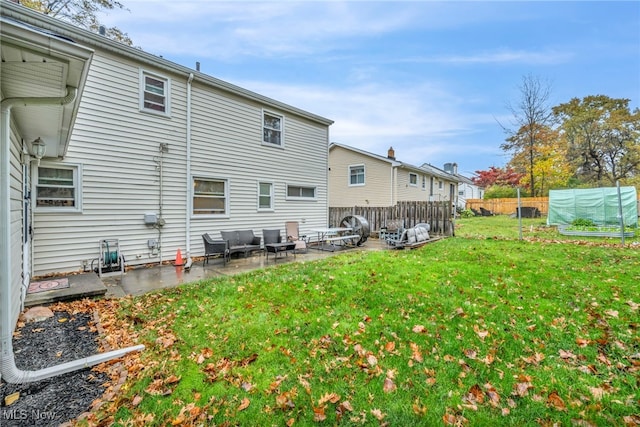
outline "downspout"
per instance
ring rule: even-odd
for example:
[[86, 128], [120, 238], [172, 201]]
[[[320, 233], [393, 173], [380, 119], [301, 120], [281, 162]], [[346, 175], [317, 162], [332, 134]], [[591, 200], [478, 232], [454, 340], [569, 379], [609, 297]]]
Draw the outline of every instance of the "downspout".
[[191, 210], [192, 196], [191, 173], [191, 96], [192, 82], [194, 78], [194, 74], [190, 72], [187, 82], [187, 94], [186, 117], [186, 189], [186, 225], [185, 230], [186, 236], [186, 259], [185, 270], [189, 270], [192, 264], [191, 251], [191, 241], [190, 237], [191, 229]]
[[11, 109], [15, 106], [65, 105], [73, 101], [76, 96], [77, 89], [68, 87], [66, 97], [28, 97], [3, 99], [0, 104], [1, 115], [0, 148], [0, 257], [0, 321], [0, 377], [8, 383], [25, 383], [38, 381], [82, 369], [120, 357], [132, 351], [142, 350], [145, 346], [139, 345], [96, 355], [76, 360], [35, 371], [22, 371], [17, 368], [12, 345], [12, 330], [14, 326], [11, 309], [12, 294], [11, 277], [12, 254], [10, 249], [11, 245], [10, 194], [10, 125]]

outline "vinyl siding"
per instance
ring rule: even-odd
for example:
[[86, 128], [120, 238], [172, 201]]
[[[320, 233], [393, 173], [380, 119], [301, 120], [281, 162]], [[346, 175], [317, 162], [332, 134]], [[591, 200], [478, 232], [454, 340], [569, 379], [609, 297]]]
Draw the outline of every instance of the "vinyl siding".
[[[23, 181], [22, 177], [23, 173], [20, 158], [21, 149], [18, 137], [13, 130], [10, 133], [10, 201], [10, 241], [11, 263], [9, 267], [11, 272], [10, 283], [12, 291], [10, 304], [12, 324], [10, 325], [11, 331], [19, 315], [21, 307], [22, 283], [23, 235]], [[8, 260], [0, 260], [0, 262], [5, 262]]]
[[[426, 174], [418, 172], [412, 169], [408, 169], [400, 167], [397, 171], [397, 188], [398, 200], [403, 201], [424, 201], [428, 200], [428, 191], [429, 187], [428, 184], [429, 180], [427, 176], [427, 185], [423, 190], [422, 185], [422, 179]], [[411, 185], [409, 177], [410, 174], [415, 174], [417, 177], [416, 185]]]
[[[330, 206], [334, 207], [355, 206], [389, 206], [395, 203], [393, 199], [391, 182], [392, 178], [392, 165], [387, 162], [336, 146], [331, 149], [329, 160], [330, 171], [329, 176]], [[365, 185], [350, 186], [350, 174], [349, 167], [355, 165], [365, 165]]]
[[[196, 256], [204, 254], [201, 234], [207, 232], [218, 238], [220, 230], [251, 229], [259, 236], [262, 228], [283, 228], [286, 220], [302, 221], [301, 230], [326, 226], [328, 212], [326, 182], [328, 126], [285, 112], [266, 109], [285, 116], [285, 149], [262, 146], [262, 105], [195, 80], [192, 87], [191, 171], [187, 171], [186, 149], [187, 133], [186, 122], [187, 76], [139, 65], [131, 60], [124, 60], [116, 55], [96, 50], [88, 77], [67, 155], [63, 160], [54, 160], [51, 164], [79, 165], [82, 176], [82, 210], [77, 213], [35, 212], [34, 266], [36, 275], [80, 270], [84, 261], [90, 264], [99, 257], [99, 240], [117, 238], [128, 266], [160, 261], [160, 256], [150, 254], [147, 243], [148, 239], [160, 239], [162, 261], [172, 261], [178, 248], [185, 254], [187, 247], [186, 222], [191, 219], [191, 255]], [[229, 217], [217, 219], [187, 218], [191, 176], [227, 179], [230, 187]], [[139, 77], [141, 69], [171, 79], [171, 113], [169, 117], [139, 111]], [[257, 212], [257, 180], [274, 182], [275, 212]], [[317, 199], [312, 201], [285, 201], [286, 183], [317, 186]], [[161, 230], [144, 224], [144, 213], [159, 213], [162, 196], [162, 216], [167, 223]], [[160, 146], [168, 143], [168, 152], [162, 154], [162, 193], [160, 189]]]

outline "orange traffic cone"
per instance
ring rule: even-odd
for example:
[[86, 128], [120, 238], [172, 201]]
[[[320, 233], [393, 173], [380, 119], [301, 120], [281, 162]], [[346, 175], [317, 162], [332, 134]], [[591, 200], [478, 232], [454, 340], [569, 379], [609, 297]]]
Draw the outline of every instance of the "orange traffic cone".
[[174, 266], [183, 266], [183, 259], [181, 254], [181, 250], [179, 247], [177, 250], [175, 262]]

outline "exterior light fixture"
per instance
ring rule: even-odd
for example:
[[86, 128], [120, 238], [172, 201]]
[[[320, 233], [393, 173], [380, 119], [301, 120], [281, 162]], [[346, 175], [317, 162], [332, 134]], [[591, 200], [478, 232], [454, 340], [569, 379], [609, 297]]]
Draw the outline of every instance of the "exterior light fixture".
[[46, 146], [44, 142], [39, 136], [38, 138], [31, 143], [32, 149], [32, 154], [38, 161], [45, 155], [46, 151]]

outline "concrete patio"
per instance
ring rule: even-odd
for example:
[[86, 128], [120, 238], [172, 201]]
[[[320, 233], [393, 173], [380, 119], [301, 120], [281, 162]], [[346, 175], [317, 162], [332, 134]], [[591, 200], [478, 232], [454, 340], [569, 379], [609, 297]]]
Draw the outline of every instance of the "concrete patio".
[[172, 265], [152, 265], [130, 269], [123, 274], [116, 273], [105, 275], [101, 278], [96, 273], [92, 272], [68, 275], [69, 287], [64, 289], [53, 290], [26, 295], [25, 307], [54, 303], [53, 302], [90, 297], [123, 297], [127, 295], [139, 295], [156, 290], [178, 286], [183, 284], [221, 276], [228, 276], [259, 269], [272, 267], [283, 263], [304, 262], [309, 262], [345, 253], [359, 251], [382, 250], [386, 248], [385, 242], [371, 237], [365, 244], [359, 247], [347, 248], [339, 248], [334, 251], [322, 251], [311, 247], [304, 253], [281, 255], [275, 259], [272, 255], [268, 260], [264, 253], [256, 253], [245, 258], [241, 256], [233, 258], [224, 266], [222, 259], [210, 259], [208, 264], [204, 264], [202, 259], [196, 258], [188, 271]]

